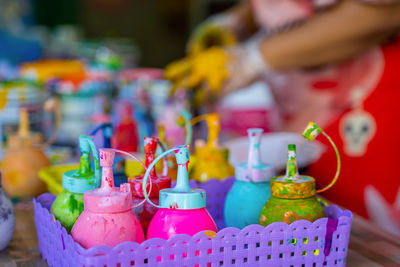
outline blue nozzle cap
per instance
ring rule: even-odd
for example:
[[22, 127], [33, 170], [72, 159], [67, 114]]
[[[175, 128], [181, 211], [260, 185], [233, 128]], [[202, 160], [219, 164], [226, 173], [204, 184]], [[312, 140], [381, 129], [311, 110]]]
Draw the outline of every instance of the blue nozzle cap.
[[[63, 189], [68, 191], [72, 193], [77, 193], [82, 194], [88, 190], [94, 189], [100, 187], [100, 173], [99, 156], [97, 150], [91, 137], [86, 135], [80, 135], [79, 138], [79, 146], [81, 154], [80, 170], [73, 170], [63, 173], [62, 183]], [[94, 171], [89, 169], [90, 163], [90, 152], [92, 152], [93, 157], [95, 164], [94, 163], [95, 169]], [[85, 171], [82, 170], [83, 165], [85, 165]]]
[[[206, 205], [206, 192], [201, 189], [192, 189], [189, 184], [188, 171], [189, 155], [188, 146], [178, 146], [164, 152], [155, 159], [148, 167], [143, 179], [143, 190], [146, 200], [153, 205], [159, 208], [182, 209], [195, 209], [204, 208]], [[177, 182], [175, 188], [162, 189], [159, 193], [159, 206], [158, 206], [151, 202], [146, 191], [147, 181], [151, 170], [159, 160], [172, 152], [176, 153], [175, 154], [178, 166], [177, 177]]]
[[204, 190], [200, 189], [192, 189], [189, 184], [188, 172], [189, 156], [189, 152], [187, 146], [179, 146], [174, 149], [175, 156], [178, 165], [177, 178], [177, 182], [175, 187], [161, 190], [159, 194], [160, 196], [159, 202], [161, 207], [165, 208], [180, 209], [195, 209], [202, 208], [206, 206], [206, 194]]
[[91, 149], [88, 141], [87, 141], [88, 136], [84, 135], [80, 135], [79, 138], [79, 148], [81, 153], [90, 153]]

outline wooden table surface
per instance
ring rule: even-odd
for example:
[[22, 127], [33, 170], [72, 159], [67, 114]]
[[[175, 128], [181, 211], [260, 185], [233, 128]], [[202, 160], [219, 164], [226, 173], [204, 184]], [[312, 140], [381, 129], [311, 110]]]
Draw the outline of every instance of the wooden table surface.
[[[355, 215], [352, 228], [348, 255], [347, 258], [347, 266], [383, 266], [387, 267], [396, 266], [400, 266], [400, 238], [397, 238], [387, 233], [363, 219]], [[23, 266], [32, 266], [36, 267], [47, 266], [46, 262], [41, 258], [39, 252], [34, 221], [33, 208], [31, 204], [18, 204], [15, 209], [16, 217], [16, 228], [11, 242], [6, 250], [0, 253], [0, 267]]]

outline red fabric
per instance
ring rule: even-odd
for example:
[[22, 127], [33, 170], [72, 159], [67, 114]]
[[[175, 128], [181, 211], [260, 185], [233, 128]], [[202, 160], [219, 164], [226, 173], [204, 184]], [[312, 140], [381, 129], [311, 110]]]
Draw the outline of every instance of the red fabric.
[[[376, 133], [372, 140], [369, 142], [366, 153], [362, 156], [349, 156], [344, 153], [343, 144], [343, 140], [339, 132], [339, 123], [347, 111], [346, 111], [325, 130], [332, 138], [336, 143], [341, 154], [342, 162], [342, 170], [338, 181], [332, 188], [322, 195], [335, 202], [367, 218], [367, 213], [364, 201], [364, 192], [366, 185], [371, 185], [375, 187], [386, 200], [390, 204], [395, 202], [396, 194], [400, 186], [400, 175], [396, 169], [400, 164], [398, 155], [400, 150], [400, 119], [398, 115], [399, 102], [400, 98], [400, 39], [397, 43], [385, 45], [382, 48], [385, 63], [383, 75], [375, 89], [364, 101], [363, 109], [371, 114], [374, 118], [376, 122]], [[335, 155], [332, 149], [328, 149], [321, 159], [310, 167], [309, 174], [316, 178], [318, 188], [321, 188], [328, 184], [332, 178], [336, 169], [336, 162]], [[321, 135], [318, 139], [329, 146]]]

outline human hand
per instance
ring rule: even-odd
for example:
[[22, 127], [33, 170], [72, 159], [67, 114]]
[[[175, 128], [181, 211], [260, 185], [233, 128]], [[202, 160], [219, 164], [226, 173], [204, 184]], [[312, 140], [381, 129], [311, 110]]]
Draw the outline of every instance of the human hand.
[[213, 47], [195, 55], [189, 56], [181, 60], [174, 62], [167, 66], [165, 73], [165, 77], [173, 82], [175, 88], [185, 88], [189, 90], [199, 88], [219, 95], [223, 95], [249, 85], [257, 79], [260, 73], [268, 69], [259, 51], [258, 43], [253, 40], [240, 45], [228, 48]]

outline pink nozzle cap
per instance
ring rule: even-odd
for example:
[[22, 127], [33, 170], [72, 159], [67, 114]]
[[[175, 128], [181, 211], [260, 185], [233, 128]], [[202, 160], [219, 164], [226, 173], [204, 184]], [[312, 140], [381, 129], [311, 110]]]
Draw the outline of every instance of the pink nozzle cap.
[[114, 162], [115, 153], [116, 152], [112, 149], [101, 148], [100, 151], [100, 166], [103, 167], [112, 167]]
[[132, 205], [132, 197], [130, 188], [130, 184], [121, 184], [121, 187], [119, 189], [114, 186], [114, 179], [112, 169], [113, 164], [114, 160], [115, 151], [112, 149], [105, 149], [103, 148], [99, 150], [100, 161], [100, 165], [103, 169], [102, 170], [102, 178], [101, 187], [97, 189], [90, 190], [84, 193], [84, 209], [92, 212], [99, 213], [112, 213], [125, 211], [130, 209]]

